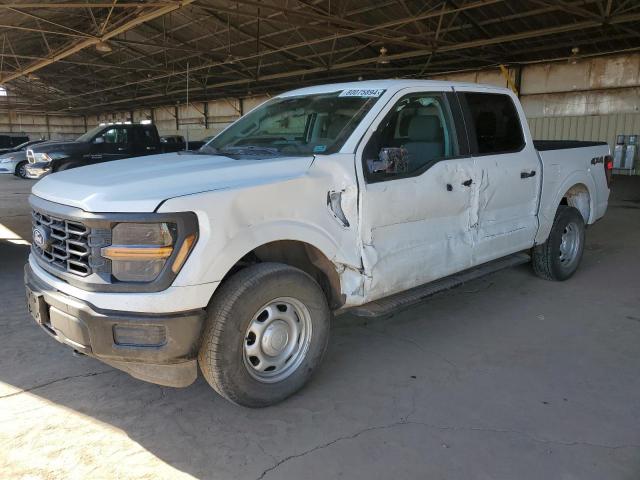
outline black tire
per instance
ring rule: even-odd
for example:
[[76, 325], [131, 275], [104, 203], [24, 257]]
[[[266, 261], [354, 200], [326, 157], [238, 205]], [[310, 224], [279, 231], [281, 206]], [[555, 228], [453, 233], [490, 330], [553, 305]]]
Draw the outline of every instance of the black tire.
[[[207, 309], [208, 314], [198, 358], [203, 375], [212, 388], [222, 396], [236, 404], [249, 407], [263, 407], [274, 404], [290, 396], [304, 386], [320, 364], [328, 343], [331, 315], [325, 295], [316, 281], [303, 271], [283, 264], [273, 263], [261, 263], [243, 269], [223, 283], [213, 297]], [[249, 327], [257, 322], [271, 302], [284, 298], [294, 299], [305, 307], [309, 315], [305, 317], [310, 332], [304, 353], [296, 356], [297, 367], [290, 368], [286, 378], [268, 383], [255, 377], [267, 374], [252, 369], [247, 360], [246, 345], [251, 345]], [[302, 335], [296, 335], [298, 344]], [[297, 343], [284, 340], [290, 345]], [[296, 309], [296, 318], [301, 321]], [[276, 323], [270, 319], [268, 325]], [[259, 342], [261, 353], [263, 343]]]
[[[532, 253], [532, 263], [534, 271], [541, 278], [557, 281], [564, 281], [571, 277], [578, 268], [583, 254], [585, 241], [585, 224], [582, 216], [577, 208], [561, 205], [557, 211], [551, 231], [546, 242], [533, 248]], [[571, 236], [575, 238], [577, 243], [571, 250], [571, 255], [564, 253], [567, 247], [563, 245], [563, 236], [572, 231]]]
[[22, 161], [17, 164], [16, 167], [15, 171], [15, 175], [19, 177], [19, 178], [26, 179], [26, 169], [25, 169], [28, 162], [26, 161]]

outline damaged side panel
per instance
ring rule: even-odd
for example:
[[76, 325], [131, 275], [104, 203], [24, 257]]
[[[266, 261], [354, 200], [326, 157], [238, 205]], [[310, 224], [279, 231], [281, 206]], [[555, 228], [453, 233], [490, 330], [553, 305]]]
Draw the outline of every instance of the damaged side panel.
[[[357, 187], [352, 154], [335, 154], [316, 158], [305, 171], [293, 177], [282, 179], [276, 178], [272, 181], [219, 191], [205, 192], [170, 200], [165, 204], [166, 209], [177, 210], [197, 205], [196, 213], [200, 222], [200, 239], [196, 248], [208, 250], [211, 254], [199, 254], [199, 258], [208, 260], [197, 264], [189, 272], [189, 276], [179, 276], [176, 285], [187, 284], [196, 278], [209, 282], [222, 280], [236, 263], [250, 252], [271, 242], [287, 240], [305, 243], [314, 247], [332, 264], [340, 278], [342, 296], [349, 303], [362, 304], [364, 278], [362, 270], [357, 198]], [[330, 192], [339, 192], [334, 201], [334, 205], [343, 218], [338, 217], [327, 202]]]
[[361, 197], [362, 208], [363, 264], [366, 275], [365, 293], [369, 300], [392, 294], [425, 283], [471, 266], [472, 252], [478, 211], [473, 208], [474, 199], [472, 186], [475, 180], [473, 160], [469, 158], [439, 162], [426, 172], [416, 177], [397, 179], [366, 185]]
[[474, 265], [486, 262], [531, 247], [538, 227], [537, 213], [541, 180], [541, 166], [535, 152], [529, 149], [525, 149], [519, 152], [475, 157], [479, 180], [475, 187], [478, 198], [477, 209], [478, 215], [476, 245], [474, 249]]

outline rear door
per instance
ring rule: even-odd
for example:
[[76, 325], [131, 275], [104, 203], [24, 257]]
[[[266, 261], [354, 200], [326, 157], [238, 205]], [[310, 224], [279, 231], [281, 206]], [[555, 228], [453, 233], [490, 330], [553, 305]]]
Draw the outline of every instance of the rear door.
[[139, 156], [160, 153], [159, 148], [160, 141], [156, 129], [151, 125], [140, 125], [133, 127], [134, 139], [134, 155]]
[[475, 162], [477, 177], [474, 181], [474, 201], [472, 208], [476, 213], [476, 237], [473, 252], [473, 265], [479, 264], [532, 247], [538, 226], [537, 211], [542, 173], [539, 159], [527, 129], [523, 129], [521, 121], [526, 121], [518, 101], [513, 94], [493, 91], [479, 87], [466, 89], [458, 95], [464, 113], [472, 156]]
[[363, 179], [360, 186], [362, 253], [364, 270], [368, 279], [365, 296], [371, 300], [413, 287], [464, 269], [471, 266], [473, 244], [469, 213], [471, 198], [470, 183], [474, 175], [473, 159], [469, 156], [462, 116], [451, 88], [440, 87], [426, 90], [417, 88], [405, 89], [397, 93], [373, 123], [357, 150], [356, 156]]

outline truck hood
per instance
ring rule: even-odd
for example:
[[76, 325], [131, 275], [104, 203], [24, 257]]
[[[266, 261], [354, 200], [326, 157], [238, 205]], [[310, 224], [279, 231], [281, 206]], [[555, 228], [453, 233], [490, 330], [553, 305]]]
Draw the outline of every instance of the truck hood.
[[234, 188], [286, 180], [304, 175], [313, 161], [313, 157], [290, 157], [267, 159], [234, 159], [224, 156], [170, 153], [102, 163], [68, 170], [46, 176], [34, 185], [31, 193], [43, 199], [97, 213], [112, 212], [153, 212], [161, 202], [170, 198], [206, 191]]
[[29, 149], [37, 153], [45, 153], [62, 152], [71, 154], [74, 153], [88, 153], [91, 147], [91, 144], [86, 142], [68, 141], [49, 141], [38, 144], [32, 145]]

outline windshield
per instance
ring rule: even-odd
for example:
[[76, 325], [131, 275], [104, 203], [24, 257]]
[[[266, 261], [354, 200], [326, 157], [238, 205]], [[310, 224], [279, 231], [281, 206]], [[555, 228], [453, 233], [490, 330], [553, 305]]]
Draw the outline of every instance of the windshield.
[[228, 155], [255, 155], [264, 156], [322, 154], [328, 154], [338, 151], [362, 119], [385, 90], [346, 90], [327, 93], [280, 98], [275, 98], [254, 110], [233, 124], [201, 149], [205, 153], [220, 153]]
[[103, 126], [97, 126], [90, 130], [85, 133], [76, 139], [76, 141], [81, 142], [88, 142], [99, 132], [105, 127]]

